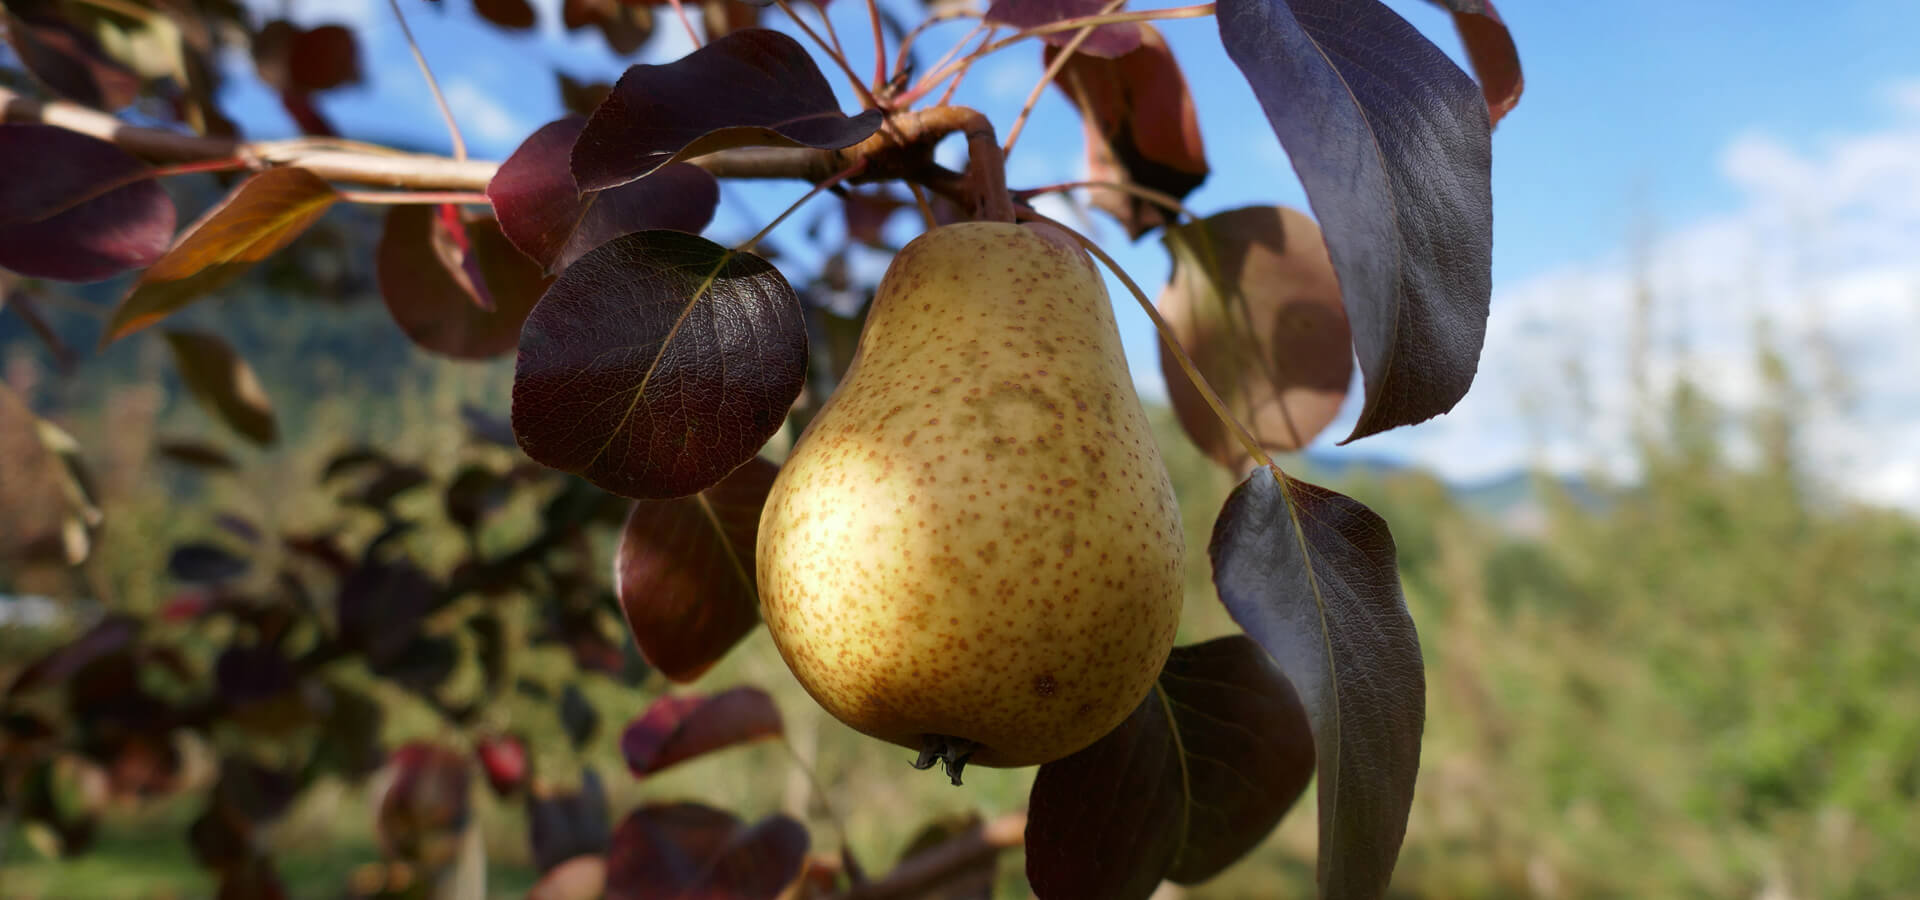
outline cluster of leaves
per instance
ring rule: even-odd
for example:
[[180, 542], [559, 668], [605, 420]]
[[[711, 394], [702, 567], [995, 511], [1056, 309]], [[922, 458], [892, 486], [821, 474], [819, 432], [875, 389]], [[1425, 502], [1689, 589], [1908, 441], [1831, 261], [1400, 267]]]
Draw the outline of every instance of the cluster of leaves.
[[[983, 19], [1043, 38], [1042, 58], [1084, 119], [1095, 200], [1136, 238], [1162, 228], [1177, 271], [1160, 303], [1180, 420], [1213, 458], [1247, 476], [1221, 513], [1210, 549], [1221, 599], [1248, 635], [1177, 650], [1139, 711], [1105, 740], [1039, 771], [1027, 830], [1028, 876], [1043, 897], [1144, 897], [1160, 880], [1202, 881], [1239, 857], [1273, 827], [1317, 772], [1324, 894], [1378, 897], [1388, 883], [1410, 806], [1425, 704], [1420, 650], [1394, 575], [1394, 544], [1383, 521], [1355, 501], [1286, 476], [1267, 453], [1300, 448], [1334, 417], [1357, 357], [1366, 390], [1352, 440], [1444, 413], [1467, 392], [1482, 347], [1490, 278], [1489, 131], [1520, 95], [1512, 41], [1488, 2], [1448, 0], [1481, 83], [1376, 0], [1226, 0], [1212, 7], [1225, 51], [1246, 77], [1307, 191], [1318, 226], [1294, 211], [1245, 208], [1182, 224], [1179, 202], [1208, 176], [1191, 96], [1163, 36], [1140, 20], [1069, 24], [1109, 7], [1089, 0], [999, 0]], [[831, 391], [855, 318], [816, 300], [851, 288], [831, 267], [803, 295], [764, 257], [699, 236], [713, 215], [728, 153], [751, 147], [788, 153], [778, 174], [831, 186], [844, 197], [848, 240], [873, 244], [905, 199], [846, 185], [901, 180], [933, 192], [947, 217], [1004, 205], [997, 158], [977, 152], [964, 175], [932, 163], [939, 137], [978, 126], [943, 106], [912, 109], [942, 78], [857, 85], [869, 108], [845, 115], [815, 60], [795, 38], [751, 25], [753, 6], [706, 3], [707, 43], [671, 64], [633, 66], [610, 88], [564, 83], [580, 114], [541, 127], [497, 170], [485, 200], [394, 206], [376, 250], [381, 292], [399, 328], [427, 352], [478, 359], [518, 350], [510, 438], [530, 459], [627, 499], [614, 591], [641, 654], [671, 680], [695, 679], [756, 625], [753, 532], [776, 467], [756, 455], [781, 426]], [[480, 598], [538, 586], [568, 632], [571, 597], [593, 596], [591, 577], [549, 565], [584, 521], [608, 514], [603, 494], [576, 481], [554, 498], [544, 542], [499, 560], [474, 559], [441, 581], [388, 552], [410, 525], [391, 516], [391, 498], [426, 481], [420, 470], [370, 454], [336, 464], [373, 473], [354, 501], [388, 514], [387, 528], [352, 557], [320, 537], [288, 546], [331, 566], [341, 585], [334, 610], [324, 615], [292, 575], [267, 596], [231, 598], [221, 589], [249, 564], [210, 545], [180, 549], [174, 575], [209, 583], [206, 614], [234, 618], [247, 639], [221, 655], [233, 687], [196, 701], [187, 720], [139, 694], [167, 729], [259, 704], [308, 710], [318, 670], [344, 654], [421, 696], [455, 723], [472, 720], [478, 703], [438, 692], [468, 649], [483, 661], [501, 645], [501, 626], [466, 623], [467, 641], [421, 628]], [[128, 338], [219, 289], [299, 236], [347, 196], [309, 167], [267, 167], [248, 175], [180, 234], [157, 171], [121, 146], [50, 125], [0, 125], [0, 165], [25, 174], [0, 186], [0, 264], [26, 277], [86, 281], [141, 269], [107, 321], [103, 343]], [[9, 35], [30, 72], [53, 92], [106, 109], [168, 89], [182, 118], [206, 136], [225, 133], [192, 53], [177, 72], [128, 74], [64, 3], [9, 11]], [[681, 872], [661, 848], [706, 847], [697, 871], [756, 881], [769, 873], [719, 864], [727, 848], [794, 845], [784, 823], [744, 829], [725, 814], [678, 807], [634, 814], [621, 829], [658, 839], [606, 851], [609, 888], [631, 871]], [[351, 33], [272, 23], [246, 35], [261, 75], [310, 134], [332, 133], [310, 97], [359, 78]], [[187, 384], [234, 431], [264, 444], [276, 431], [256, 378], [215, 335], [167, 332]], [[530, 476], [468, 469], [448, 487], [447, 517], [470, 532], [492, 501]], [[566, 25], [598, 27], [615, 47], [636, 46], [651, 26], [649, 4], [566, 4]], [[147, 662], [138, 629], [116, 619], [81, 641], [55, 669]], [[453, 756], [424, 748], [404, 757], [401, 783], [430, 797], [456, 796]], [[463, 811], [394, 801], [391, 830], [462, 822]], [[70, 559], [94, 510], [71, 491], [57, 534]], [[478, 12], [503, 28], [530, 28], [535, 15], [522, 1], [490, 0]], [[611, 667], [620, 650], [602, 639], [574, 652], [584, 668]], [[261, 870], [251, 855], [216, 855], [230, 879]], [[142, 28], [185, 18], [210, 34], [217, 19], [168, 8]], [[396, 855], [439, 861], [424, 839], [393, 839]], [[60, 443], [36, 424], [37, 460], [58, 460]], [[213, 37], [181, 28], [178, 47], [208, 53]], [[160, 741], [146, 721], [106, 729]], [[255, 163], [239, 154], [207, 168], [236, 172]], [[1218, 396], [1187, 380], [1188, 357]], [[1149, 852], [1116, 837], [1145, 832]]]

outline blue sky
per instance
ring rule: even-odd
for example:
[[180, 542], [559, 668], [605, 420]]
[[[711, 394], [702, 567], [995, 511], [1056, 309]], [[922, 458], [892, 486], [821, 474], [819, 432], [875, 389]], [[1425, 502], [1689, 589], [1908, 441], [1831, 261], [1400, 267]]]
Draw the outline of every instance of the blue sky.
[[[1657, 298], [1655, 380], [1687, 372], [1736, 409], [1759, 400], [1750, 364], [1753, 324], [1764, 315], [1791, 356], [1806, 360], [1830, 346], [1855, 388], [1851, 402], [1810, 411], [1809, 453], [1842, 492], [1920, 510], [1920, 369], [1902, 339], [1920, 332], [1920, 55], [1920, 11], [1911, 0], [1860, 0], [1819, 5], [1711, 2], [1509, 0], [1500, 7], [1518, 41], [1527, 79], [1526, 97], [1494, 134], [1495, 296], [1487, 351], [1475, 389], [1453, 415], [1334, 450], [1341, 422], [1320, 442], [1329, 452], [1394, 456], [1428, 464], [1449, 477], [1472, 481], [1533, 462], [1564, 470], [1620, 466], [1634, 415], [1623, 359], [1632, 270], [1627, 249], [1634, 234], [1645, 235]], [[592, 30], [562, 34], [556, 0], [535, 0], [543, 25], [534, 33], [508, 36], [472, 19], [468, 0], [401, 0], [477, 156], [503, 159], [527, 132], [560, 113], [549, 69], [611, 80], [623, 67]], [[1187, 202], [1202, 213], [1257, 203], [1306, 204], [1284, 155], [1220, 45], [1211, 19], [1162, 23], [1195, 93], [1213, 176]], [[384, 1], [295, 0], [293, 18], [309, 23], [344, 21], [361, 26], [370, 84], [325, 98], [325, 108], [349, 135], [446, 147], [446, 139]], [[1009, 164], [1015, 186], [1072, 180], [1083, 172], [1078, 120], [1049, 90]], [[956, 98], [1007, 125], [1039, 74], [1038, 48], [1023, 46], [975, 69]], [[1148, 395], [1162, 392], [1150, 326], [1130, 302], [1116, 303], [1136, 378]], [[1166, 256], [1153, 237], [1133, 247], [1102, 221], [1096, 234], [1150, 292], [1166, 279]], [[717, 239], [749, 233], [800, 189], [754, 186], [726, 192], [759, 219], [723, 215], [712, 232]], [[270, 97], [236, 79], [231, 107], [257, 137], [285, 135], [291, 128]], [[1424, 1], [1394, 0], [1390, 5], [1460, 59], [1449, 20]], [[830, 7], [851, 56], [866, 59], [864, 6], [843, 0]], [[673, 59], [691, 47], [670, 17], [662, 16], [643, 61]], [[1568, 413], [1569, 368], [1585, 373], [1590, 395], [1580, 414]], [[943, 50], [969, 28], [964, 22], [929, 31], [921, 46]], [[889, 3], [911, 21], [917, 3]]]

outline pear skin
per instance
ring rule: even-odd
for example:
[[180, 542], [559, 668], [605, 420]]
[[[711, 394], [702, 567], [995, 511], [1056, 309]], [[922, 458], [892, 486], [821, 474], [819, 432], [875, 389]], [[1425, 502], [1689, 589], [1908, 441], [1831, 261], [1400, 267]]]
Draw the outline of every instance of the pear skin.
[[922, 752], [921, 768], [942, 757], [957, 781], [959, 763], [1013, 768], [1056, 760], [1090, 745], [1124, 720], [1146, 695], [1172, 649], [1182, 604], [1183, 535], [1173, 489], [1130, 377], [1104, 282], [1083, 250], [1053, 228], [971, 221], [930, 230], [896, 255], [878, 289], [848, 375], [800, 439], [775, 481], [759, 526], [756, 568], [763, 612], [775, 644], [800, 683], [825, 710], [860, 732]]

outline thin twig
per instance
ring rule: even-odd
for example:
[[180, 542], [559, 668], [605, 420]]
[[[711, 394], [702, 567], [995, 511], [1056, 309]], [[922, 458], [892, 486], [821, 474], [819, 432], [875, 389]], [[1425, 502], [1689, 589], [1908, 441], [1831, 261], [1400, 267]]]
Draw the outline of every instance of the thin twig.
[[827, 55], [832, 59], [843, 72], [856, 93], [860, 98], [864, 109], [876, 109], [879, 105], [873, 94], [859, 77], [853, 71], [844, 54], [837, 52], [814, 31], [792, 8], [787, 0], [773, 0], [801, 30]]
[[920, 213], [928, 230], [938, 227], [938, 222], [920, 185], [909, 182], [908, 186], [915, 200]]
[[394, 13], [404, 37], [413, 56], [426, 81], [435, 102], [444, 120], [452, 142], [452, 156], [457, 161], [464, 161], [467, 157], [467, 147], [449, 106], [407, 23], [397, 0], [389, 0], [390, 7]]
[[1048, 193], [1063, 193], [1082, 188], [1114, 190], [1136, 196], [1177, 212], [1189, 221], [1197, 221], [1201, 217], [1172, 195], [1136, 184], [1112, 181], [1071, 181], [1033, 188], [1013, 190], [1012, 194], [1016, 199], [1023, 200]]
[[[919, 37], [932, 26], [948, 21], [965, 18], [980, 19], [983, 14], [979, 9], [970, 8], [944, 9], [930, 15], [915, 25], [903, 38], [897, 52], [893, 76], [896, 80], [903, 77], [911, 60], [910, 50]], [[948, 61], [977, 34], [986, 28], [985, 22], [976, 22], [975, 28], [954, 45], [933, 67], [937, 69]]]
[[491, 205], [491, 200], [485, 193], [473, 192], [389, 191], [339, 191], [340, 198], [347, 202], [376, 205], [438, 204]]
[[[938, 106], [945, 106], [949, 104], [956, 93], [965, 76], [971, 71], [969, 66], [958, 70], [948, 84], [945, 90], [936, 104]], [[988, 26], [985, 31], [975, 52], [976, 54], [990, 42], [999, 30], [998, 26]], [[901, 102], [912, 102], [909, 98]], [[912, 92], [907, 96], [911, 98]]]
[[[1009, 131], [1002, 154], [1009, 157], [1029, 117], [1047, 87], [1081, 47], [1093, 34], [1099, 26], [1086, 26], [1079, 30], [1065, 47], [1060, 50], [1034, 86]], [[1110, 0], [1099, 12], [1106, 14], [1116, 11], [1126, 0]]]
[[682, 0], [668, 0], [695, 48], [703, 47], [703, 42], [690, 20], [683, 6]]
[[[877, 93], [885, 89], [887, 65], [882, 19], [877, 4], [877, 0], [867, 0], [866, 5], [868, 10], [875, 50], [875, 62], [873, 90]], [[820, 9], [824, 19], [827, 15], [824, 4]]]
[[1156, 21], [1210, 16], [1215, 13], [1215, 3], [1206, 3], [1201, 5], [1122, 13], [1113, 13], [1065, 19], [1025, 29], [1000, 40], [984, 45], [965, 57], [939, 68], [924, 78], [911, 90], [902, 96], [898, 102], [905, 104], [926, 95], [943, 80], [965, 70], [980, 58], [1025, 40], [1049, 34], [1077, 29], [1093, 25]]
[[827, 189], [857, 174], [866, 167], [867, 161], [863, 158], [855, 161], [850, 167], [815, 185], [751, 238], [734, 249], [740, 252], [749, 252], [773, 230], [808, 201]]

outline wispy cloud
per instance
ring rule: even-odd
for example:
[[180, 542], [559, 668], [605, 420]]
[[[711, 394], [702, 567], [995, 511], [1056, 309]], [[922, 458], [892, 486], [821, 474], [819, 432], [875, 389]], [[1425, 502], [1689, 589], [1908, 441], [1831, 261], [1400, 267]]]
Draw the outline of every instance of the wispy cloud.
[[445, 83], [444, 90], [447, 102], [457, 123], [470, 136], [491, 144], [505, 144], [519, 140], [531, 131], [533, 126], [517, 117], [476, 82], [468, 78], [455, 78]]

